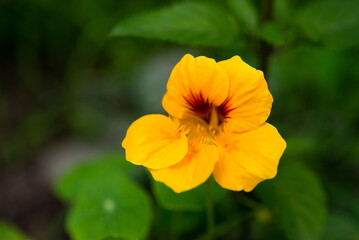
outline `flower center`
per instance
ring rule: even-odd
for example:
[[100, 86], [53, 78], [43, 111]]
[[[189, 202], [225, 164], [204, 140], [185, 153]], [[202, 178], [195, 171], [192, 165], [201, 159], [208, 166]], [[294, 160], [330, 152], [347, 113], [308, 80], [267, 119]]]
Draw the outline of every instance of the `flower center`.
[[185, 99], [188, 105], [188, 109], [198, 117], [205, 121], [211, 128], [216, 129], [224, 122], [226, 118], [228, 118], [229, 113], [233, 110], [230, 105], [230, 100], [228, 97], [220, 106], [216, 106], [208, 101], [209, 100], [204, 97], [201, 91], [199, 94], [194, 94], [191, 92]]

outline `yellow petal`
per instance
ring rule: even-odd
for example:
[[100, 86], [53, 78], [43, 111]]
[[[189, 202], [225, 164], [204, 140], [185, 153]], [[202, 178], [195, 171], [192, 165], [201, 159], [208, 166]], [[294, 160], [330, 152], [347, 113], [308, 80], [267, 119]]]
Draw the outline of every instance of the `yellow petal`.
[[235, 191], [239, 191], [243, 190], [247, 192], [251, 191], [255, 186], [263, 180], [263, 179], [256, 176], [250, 173], [244, 168], [235, 160], [233, 155], [228, 152], [222, 151], [219, 159], [215, 166], [213, 174], [218, 184], [227, 189]]
[[201, 57], [194, 58], [190, 54], [186, 54], [174, 68], [170, 76], [167, 86], [167, 91], [162, 102], [164, 109], [171, 115], [177, 118], [184, 118], [189, 114], [193, 114], [196, 110], [194, 105], [198, 105], [197, 108], [204, 108], [207, 103], [219, 106], [227, 97], [229, 86], [229, 80], [227, 74], [213, 59], [201, 56]]
[[187, 153], [187, 149], [188, 145], [187, 138], [184, 134], [180, 134], [176, 126], [169, 117], [158, 114], [153, 114], [144, 116], [134, 122], [129, 128], [125, 138], [122, 143], [123, 148], [126, 150], [126, 159], [136, 165], [141, 165], [155, 169], [167, 167], [175, 164], [181, 161]]
[[263, 180], [272, 178], [276, 176], [279, 161], [286, 147], [286, 143], [285, 142], [278, 132], [275, 127], [265, 122], [262, 126], [255, 130], [243, 133], [228, 133], [220, 139], [222, 145], [221, 150], [220, 159], [216, 165], [213, 173], [216, 180], [222, 187], [234, 190], [240, 190], [251, 191], [257, 184]]
[[158, 181], [162, 182], [172, 189], [177, 193], [189, 190], [196, 187], [206, 181], [212, 173], [215, 163], [218, 159], [218, 153], [217, 148], [213, 145], [208, 145], [202, 144], [193, 149], [193, 146], [189, 148], [189, 152], [182, 161], [170, 167], [155, 170], [153, 169], [149, 169], [154, 179]]
[[217, 63], [228, 73], [230, 84], [228, 98], [225, 100], [228, 101], [222, 109], [229, 111], [225, 120], [225, 128], [230, 131], [242, 132], [255, 129], [264, 123], [268, 117], [271, 110], [273, 99], [270, 93], [262, 71], [257, 70], [247, 64], [238, 56], [231, 57], [231, 59], [219, 62]]

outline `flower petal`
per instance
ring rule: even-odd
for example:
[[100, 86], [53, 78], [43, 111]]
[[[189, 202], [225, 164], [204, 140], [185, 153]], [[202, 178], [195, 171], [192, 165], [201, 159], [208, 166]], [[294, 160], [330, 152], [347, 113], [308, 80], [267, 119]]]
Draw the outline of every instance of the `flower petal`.
[[184, 134], [180, 134], [176, 126], [171, 119], [163, 115], [157, 114], [153, 114], [144, 116], [135, 121], [129, 128], [125, 138], [122, 143], [122, 145], [126, 150], [126, 159], [136, 165], [141, 165], [155, 169], [167, 167], [175, 164], [181, 161], [187, 153], [187, 149], [188, 145], [187, 138]]
[[171, 115], [177, 118], [181, 119], [188, 114], [193, 114], [194, 106], [192, 105], [199, 105], [198, 107], [203, 107], [201, 104], [205, 105], [207, 103], [213, 104], [219, 106], [227, 97], [229, 86], [229, 80], [227, 74], [213, 59], [201, 56], [195, 58], [189, 54], [186, 54], [174, 68], [170, 76], [167, 86], [167, 91], [162, 102], [164, 109]]
[[247, 64], [238, 56], [231, 57], [231, 59], [219, 62], [217, 63], [224, 69], [225, 69], [229, 77], [230, 84], [228, 97], [225, 102], [227, 102], [223, 107], [228, 113], [225, 123], [225, 128], [231, 131], [242, 132], [252, 130], [263, 124], [269, 116], [271, 110], [273, 99], [270, 93], [262, 71], [257, 70]]
[[265, 179], [263, 179], [258, 177], [250, 173], [237, 162], [234, 158], [234, 156], [227, 152], [224, 151], [220, 153], [220, 160], [216, 163], [213, 174], [218, 184], [227, 189], [235, 191], [239, 191], [243, 190], [247, 192], [252, 191], [255, 186], [259, 183]]
[[194, 149], [192, 145], [189, 149], [189, 152], [182, 161], [170, 167], [161, 169], [153, 170], [155, 169], [149, 169], [154, 179], [158, 181], [162, 182], [172, 189], [177, 193], [189, 190], [196, 187], [206, 181], [212, 173], [215, 163], [218, 159], [218, 153], [217, 148], [213, 145], [209, 145], [201, 144]]
[[220, 159], [216, 165], [213, 173], [216, 180], [222, 187], [234, 190], [241, 190], [250, 191], [261, 181], [272, 178], [276, 176], [279, 160], [283, 153], [286, 147], [286, 143], [274, 126], [266, 123], [255, 130], [243, 133], [228, 133], [221, 138], [221, 150]]

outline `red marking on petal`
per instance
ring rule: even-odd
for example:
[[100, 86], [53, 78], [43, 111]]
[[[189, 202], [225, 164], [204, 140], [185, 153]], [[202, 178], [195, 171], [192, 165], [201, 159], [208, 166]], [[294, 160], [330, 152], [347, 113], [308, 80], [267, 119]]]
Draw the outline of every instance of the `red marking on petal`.
[[225, 118], [229, 118], [229, 113], [235, 109], [237, 108], [232, 107], [231, 102], [231, 98], [227, 98], [219, 107], [217, 107], [218, 114], [222, 119], [221, 118], [222, 122]]
[[192, 92], [190, 92], [190, 94], [188, 96], [184, 97], [188, 105], [187, 108], [194, 113], [208, 122], [209, 120], [211, 109], [211, 105], [208, 100], [209, 99], [205, 99], [202, 93], [195, 94]]
[[[211, 115], [211, 111], [214, 110], [213, 106], [214, 105], [207, 100], [209, 99], [205, 99], [202, 93], [195, 94], [191, 91], [189, 95], [184, 97], [188, 105], [187, 108], [191, 111], [196, 115], [204, 120], [208, 123], [209, 123]], [[215, 106], [215, 111], [217, 111], [218, 118], [218, 122], [219, 126], [226, 118], [229, 118], [229, 113], [235, 109], [231, 105], [231, 98], [227, 98], [220, 106], [216, 107]]]
[[190, 110], [196, 113], [205, 113], [210, 110], [210, 105], [207, 98], [207, 100], [205, 100], [201, 92], [198, 94], [194, 94], [191, 92], [189, 96], [185, 97], [184, 97], [189, 106], [188, 107]]

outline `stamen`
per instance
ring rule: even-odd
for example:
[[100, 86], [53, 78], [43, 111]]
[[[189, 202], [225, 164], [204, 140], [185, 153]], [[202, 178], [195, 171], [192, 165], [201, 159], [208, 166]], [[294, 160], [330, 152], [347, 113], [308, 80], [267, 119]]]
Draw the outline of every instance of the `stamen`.
[[209, 124], [210, 128], [211, 128], [215, 129], [218, 128], [219, 123], [218, 114], [215, 107], [213, 105], [212, 108], [210, 115]]

